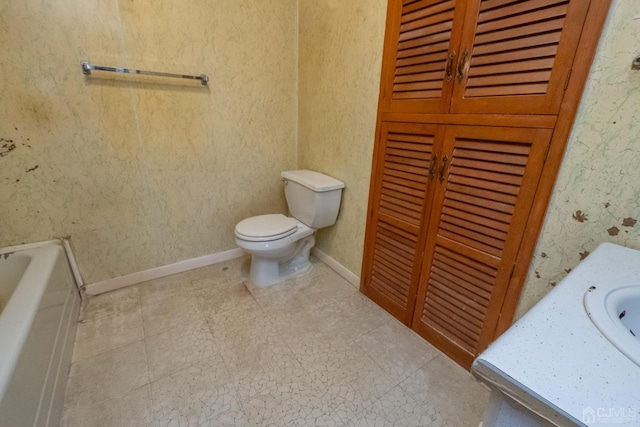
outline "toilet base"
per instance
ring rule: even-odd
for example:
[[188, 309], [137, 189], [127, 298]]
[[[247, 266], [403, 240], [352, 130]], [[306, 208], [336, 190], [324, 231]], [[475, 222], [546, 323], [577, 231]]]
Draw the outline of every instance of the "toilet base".
[[311, 263], [309, 260], [310, 249], [315, 245], [315, 237], [311, 235], [300, 240], [292, 248], [294, 252], [283, 260], [278, 258], [265, 257], [260, 254], [252, 253], [249, 278], [252, 283], [259, 287], [264, 287], [276, 284], [292, 277], [308, 271], [311, 267]]

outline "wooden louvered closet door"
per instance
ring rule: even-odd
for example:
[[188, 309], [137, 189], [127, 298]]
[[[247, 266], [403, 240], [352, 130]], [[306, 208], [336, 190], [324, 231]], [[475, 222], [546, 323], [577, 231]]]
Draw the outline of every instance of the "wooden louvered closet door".
[[463, 365], [469, 365], [477, 353], [491, 342], [499, 314], [527, 221], [544, 161], [545, 153], [551, 137], [551, 130], [541, 129], [462, 126], [451, 126], [446, 129], [444, 153], [448, 161], [438, 165], [444, 179], [436, 191], [430, 223], [413, 325], [415, 330], [438, 344]]
[[510, 325], [517, 305], [560, 162], [609, 6], [611, 0], [389, 0], [361, 284], [362, 292], [465, 367]]
[[442, 128], [432, 125], [403, 123], [383, 123], [376, 155], [378, 162], [374, 166], [376, 180], [372, 185], [376, 195], [372, 202], [370, 224], [374, 224], [368, 233], [365, 246], [372, 249], [365, 261], [365, 293], [393, 315], [409, 325], [414, 308], [425, 237], [424, 223], [428, 222], [433, 189], [432, 181], [435, 170], [432, 163], [434, 148], [441, 144]]
[[423, 113], [445, 113], [449, 110], [451, 94], [453, 89], [456, 50], [461, 40], [466, 0], [424, 0], [414, 1], [390, 0], [385, 45], [394, 47], [385, 51], [383, 76], [385, 89], [383, 103], [383, 110], [388, 112]]
[[571, 71], [571, 67], [589, 6], [590, 0], [473, 0], [467, 6], [465, 33], [459, 49], [460, 55], [456, 72], [456, 82], [452, 98], [451, 112], [458, 113], [558, 114]]
[[414, 1], [390, 0], [386, 45], [395, 47], [386, 51], [383, 71], [384, 87], [383, 111], [390, 113], [458, 113], [557, 114], [571, 73], [571, 66], [591, 0], [424, 0]]

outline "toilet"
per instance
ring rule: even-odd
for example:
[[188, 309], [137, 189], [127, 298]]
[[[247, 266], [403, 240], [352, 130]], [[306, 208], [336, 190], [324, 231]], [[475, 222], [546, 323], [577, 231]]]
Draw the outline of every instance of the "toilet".
[[315, 230], [330, 226], [336, 222], [344, 183], [326, 175], [308, 170], [295, 170], [281, 172], [285, 195], [291, 217], [280, 214], [259, 215], [242, 220], [235, 227], [236, 244], [251, 255], [250, 280], [257, 286], [269, 286], [310, 269], [309, 253], [315, 242]]

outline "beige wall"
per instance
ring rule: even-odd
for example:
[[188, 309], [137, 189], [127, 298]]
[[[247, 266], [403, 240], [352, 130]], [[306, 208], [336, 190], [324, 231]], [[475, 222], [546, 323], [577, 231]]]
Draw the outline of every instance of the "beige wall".
[[345, 181], [341, 210], [336, 226], [318, 232], [317, 246], [356, 274], [360, 275], [375, 127], [386, 10], [386, 0], [355, 0], [351, 1], [329, 0], [300, 0], [299, 8], [299, 166], [320, 171]]
[[[0, 139], [0, 220], [0, 247], [70, 235], [85, 280], [89, 283], [235, 247], [232, 229], [238, 220], [254, 214], [286, 211], [280, 186], [279, 171], [297, 166], [297, 43], [296, 0], [199, 0], [188, 2], [154, 2], [150, 0], [89, 2], [64, 0], [54, 2], [5, 0], [0, 5]], [[97, 64], [210, 75], [210, 86], [202, 87], [196, 82], [154, 78], [132, 78], [96, 72], [90, 79], [82, 76], [79, 63], [84, 58]]]
[[640, 1], [614, 1], [575, 123], [535, 255], [517, 313], [518, 318], [542, 297], [588, 254], [603, 242], [610, 242], [640, 250], [640, 223], [635, 223], [640, 217], [640, 71], [632, 71], [629, 66], [640, 49]]

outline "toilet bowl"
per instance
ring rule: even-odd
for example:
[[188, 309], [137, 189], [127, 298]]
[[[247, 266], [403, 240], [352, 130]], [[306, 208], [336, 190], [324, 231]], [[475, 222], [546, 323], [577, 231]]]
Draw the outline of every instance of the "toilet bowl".
[[251, 255], [250, 279], [256, 286], [267, 286], [281, 281], [294, 274], [302, 273], [310, 269], [309, 252], [315, 243], [315, 230], [296, 220], [280, 214], [255, 216], [244, 220], [237, 224], [235, 232], [236, 244]]
[[291, 213], [291, 218], [281, 214], [270, 214], [251, 217], [239, 222], [235, 229], [235, 239], [238, 246], [251, 254], [250, 279], [256, 286], [269, 286], [310, 269], [309, 253], [315, 242], [315, 233], [316, 229], [335, 224], [338, 213], [343, 183], [326, 175], [306, 170], [281, 172], [285, 189], [285, 194]]

